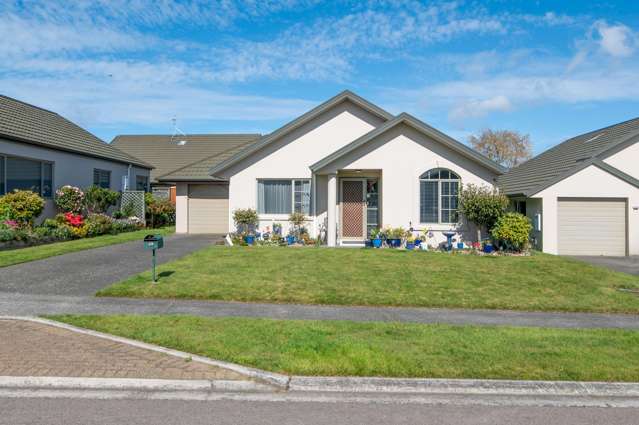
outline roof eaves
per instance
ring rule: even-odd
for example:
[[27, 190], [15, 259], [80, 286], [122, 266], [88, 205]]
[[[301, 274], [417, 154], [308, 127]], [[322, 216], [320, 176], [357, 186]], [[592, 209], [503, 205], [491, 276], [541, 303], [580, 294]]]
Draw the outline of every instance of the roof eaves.
[[357, 105], [386, 120], [392, 119], [393, 115], [348, 90], [345, 90], [337, 95], [269, 134], [262, 137], [244, 150], [214, 166], [208, 171], [212, 176], [245, 158], [258, 151], [277, 139], [300, 127], [324, 112], [346, 100], [349, 100]]
[[630, 175], [607, 163], [601, 160], [597, 159], [593, 161], [593, 165], [594, 165], [603, 170], [638, 188], [639, 188], [639, 180]]

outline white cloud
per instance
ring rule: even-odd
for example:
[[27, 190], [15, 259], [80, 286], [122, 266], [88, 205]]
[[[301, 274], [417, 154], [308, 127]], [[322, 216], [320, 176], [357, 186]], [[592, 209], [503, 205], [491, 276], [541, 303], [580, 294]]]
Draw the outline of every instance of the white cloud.
[[512, 106], [510, 100], [505, 96], [500, 95], [481, 100], [469, 100], [453, 108], [448, 117], [454, 122], [459, 122], [469, 118], [473, 118], [482, 117], [490, 113], [500, 111], [506, 111], [510, 110]]
[[635, 50], [637, 42], [637, 36], [630, 28], [625, 25], [620, 24], [616, 25], [609, 25], [604, 21], [597, 21], [594, 26], [599, 36], [598, 42], [601, 50], [610, 55], [616, 57], [627, 57], [633, 54]]

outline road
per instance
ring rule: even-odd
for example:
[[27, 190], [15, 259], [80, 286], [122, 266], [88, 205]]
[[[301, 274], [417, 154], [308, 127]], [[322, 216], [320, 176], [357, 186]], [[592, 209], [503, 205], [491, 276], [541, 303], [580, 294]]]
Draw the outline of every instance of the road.
[[127, 424], [146, 425], [253, 424], [271, 424], [286, 425], [293, 424], [316, 425], [364, 424], [370, 425], [409, 424], [464, 425], [468, 424], [513, 425], [536, 425], [637, 424], [639, 409], [623, 408], [545, 407], [511, 407], [399, 404], [358, 403], [286, 402], [243, 401], [220, 400], [216, 401], [117, 400], [18, 398], [0, 398], [0, 424], [22, 425], [31, 424], [62, 425], [116, 425]]

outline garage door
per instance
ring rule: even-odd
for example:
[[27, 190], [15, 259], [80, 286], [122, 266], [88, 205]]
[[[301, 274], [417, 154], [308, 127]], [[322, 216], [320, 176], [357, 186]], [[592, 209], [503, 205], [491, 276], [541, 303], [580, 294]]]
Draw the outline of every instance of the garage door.
[[558, 206], [558, 250], [561, 255], [593, 255], [626, 256], [626, 240], [627, 236], [626, 221], [626, 214], [627, 208], [625, 200], [596, 199], [559, 199]]
[[228, 233], [229, 208], [228, 193], [228, 185], [206, 184], [189, 184], [188, 212], [188, 233], [205, 233], [224, 234]]

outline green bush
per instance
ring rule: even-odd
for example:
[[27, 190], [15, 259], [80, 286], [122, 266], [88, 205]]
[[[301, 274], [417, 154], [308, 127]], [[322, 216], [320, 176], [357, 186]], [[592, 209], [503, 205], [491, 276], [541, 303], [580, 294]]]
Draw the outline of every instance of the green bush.
[[477, 242], [481, 241], [481, 227], [484, 226], [490, 232], [495, 224], [505, 213], [509, 205], [509, 201], [507, 197], [499, 192], [496, 188], [491, 188], [487, 186], [480, 186], [469, 184], [461, 188], [459, 196], [459, 213], [463, 215], [468, 221], [473, 223], [478, 227], [477, 232]]
[[233, 212], [233, 219], [238, 233], [242, 235], [253, 233], [257, 227], [259, 223], [259, 217], [257, 211], [248, 207], [247, 209], [238, 209]]
[[0, 242], [6, 242], [14, 240], [16, 235], [14, 234], [16, 233], [14, 229], [10, 228], [2, 227], [0, 227]]
[[22, 191], [17, 190], [0, 197], [0, 213], [7, 219], [14, 220], [23, 225], [31, 225], [34, 219], [42, 213], [45, 205], [44, 199], [37, 194], [31, 191]]
[[65, 213], [70, 212], [76, 214], [80, 214], [83, 208], [85, 199], [85, 195], [83, 191], [76, 187], [66, 185], [56, 191], [55, 198], [55, 203], [59, 210]]
[[494, 239], [498, 241], [507, 250], [521, 251], [528, 247], [529, 237], [532, 230], [532, 225], [529, 219], [525, 216], [519, 213], [512, 212], [504, 215], [498, 219], [491, 233]]
[[145, 196], [145, 210], [147, 227], [156, 228], [170, 225], [175, 223], [175, 206], [167, 199], [159, 199], [152, 196], [148, 192]]
[[104, 213], [112, 206], [116, 205], [120, 195], [118, 192], [103, 188], [93, 185], [86, 190], [85, 197], [85, 204], [89, 213], [95, 213], [99, 214]]

